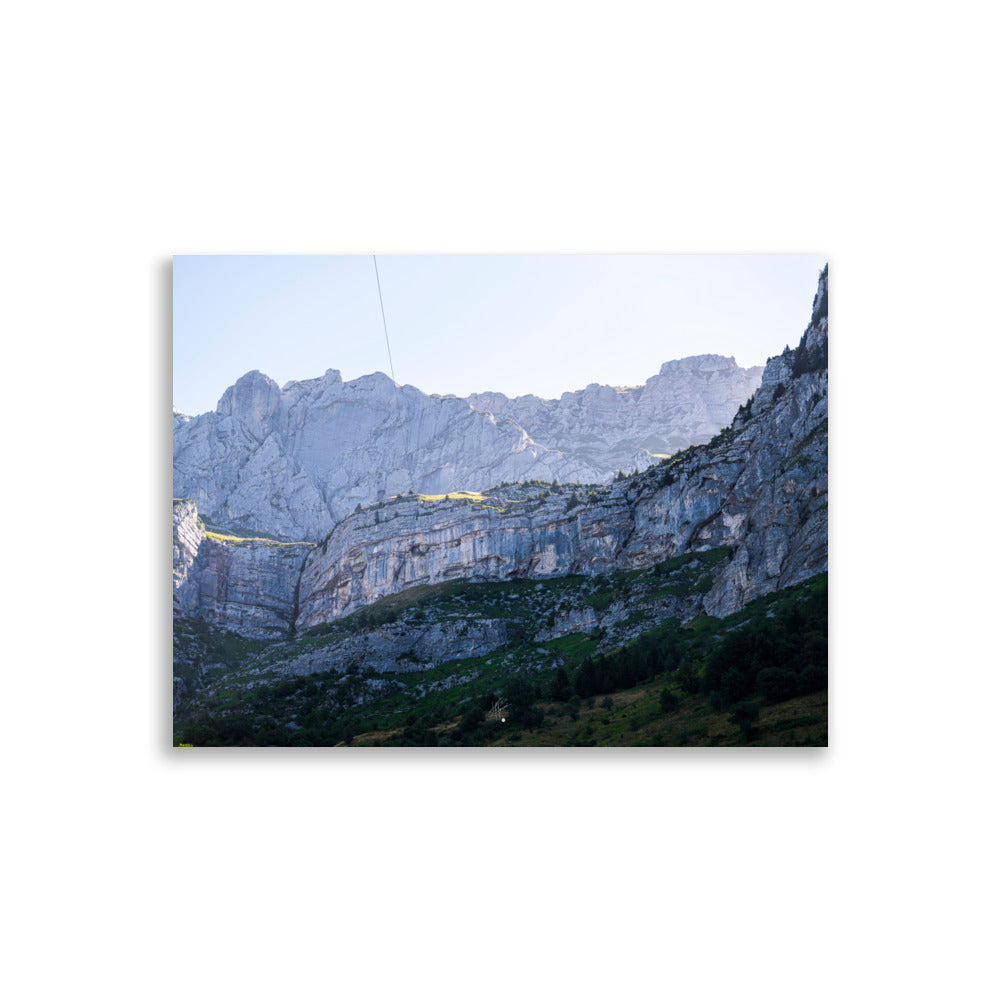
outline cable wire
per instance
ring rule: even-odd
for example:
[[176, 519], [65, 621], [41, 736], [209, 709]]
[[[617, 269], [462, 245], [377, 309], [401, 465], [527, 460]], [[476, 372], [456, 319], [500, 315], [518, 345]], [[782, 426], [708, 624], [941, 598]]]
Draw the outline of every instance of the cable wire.
[[385, 316], [383, 300], [376, 257], [373, 253], [373, 262], [375, 270], [380, 306], [389, 362], [390, 370], [394, 383], [396, 382], [393, 365]]
[[402, 419], [400, 409], [398, 394], [398, 386], [395, 376], [390, 347], [381, 288], [377, 264], [376, 254], [372, 254], [374, 264], [382, 319], [389, 362], [390, 371], [393, 383], [393, 401], [397, 424], [402, 425]]

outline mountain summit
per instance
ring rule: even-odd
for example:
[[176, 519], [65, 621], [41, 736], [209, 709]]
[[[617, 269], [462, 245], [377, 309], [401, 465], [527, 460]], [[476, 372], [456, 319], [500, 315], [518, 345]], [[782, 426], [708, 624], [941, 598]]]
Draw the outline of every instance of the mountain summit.
[[248, 372], [224, 392], [215, 411], [195, 417], [174, 415], [174, 495], [196, 501], [202, 516], [213, 525], [231, 530], [267, 533], [290, 540], [317, 539], [357, 505], [410, 491], [433, 494], [485, 489], [503, 482], [531, 479], [606, 482], [619, 470], [645, 469], [662, 455], [709, 440], [753, 393], [760, 381], [762, 368], [741, 369], [732, 358], [706, 355], [667, 363], [641, 387], [621, 388], [594, 384], [553, 401], [526, 395], [513, 400], [500, 393], [479, 393], [466, 398], [429, 395], [377, 372], [345, 383], [334, 368], [315, 379], [278, 384], [259, 371]]

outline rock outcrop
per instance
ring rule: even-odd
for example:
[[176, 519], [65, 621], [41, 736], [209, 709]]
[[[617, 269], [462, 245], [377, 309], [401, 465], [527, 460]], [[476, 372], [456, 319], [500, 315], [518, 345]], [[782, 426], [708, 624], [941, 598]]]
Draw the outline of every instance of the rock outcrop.
[[303, 628], [330, 621], [388, 595], [416, 586], [455, 580], [503, 580], [518, 577], [547, 577], [578, 573], [591, 574], [613, 570], [624, 539], [631, 531], [631, 515], [622, 489], [603, 491], [600, 500], [568, 509], [569, 499], [565, 494], [549, 494], [543, 499], [516, 499], [517, 489], [494, 490], [483, 503], [457, 500], [423, 501], [418, 497], [404, 497], [354, 515], [338, 526], [307, 561], [302, 575], [299, 625]]
[[260, 372], [250, 372], [226, 391], [215, 411], [174, 424], [174, 494], [194, 500], [207, 524], [247, 532], [265, 532], [286, 539], [316, 540], [355, 506], [412, 490], [430, 494], [489, 487], [499, 482], [538, 478], [587, 478], [593, 472], [586, 463], [545, 448], [532, 441], [519, 426], [473, 409], [464, 399], [428, 396], [411, 386], [398, 386], [381, 373], [346, 382], [332, 369], [319, 379], [289, 383], [282, 389]]
[[265, 539], [228, 539], [208, 534], [199, 523], [196, 506], [188, 500], [175, 500], [173, 513], [174, 525], [173, 579], [175, 615], [183, 617], [201, 618], [213, 625], [245, 635], [263, 638], [284, 638], [291, 633], [297, 613], [298, 581], [305, 557], [313, 546], [308, 543], [278, 543]]
[[642, 470], [654, 462], [656, 455], [670, 454], [694, 444], [705, 443], [731, 421], [736, 409], [751, 397], [760, 383], [763, 367], [740, 368], [733, 357], [702, 355], [664, 363], [658, 374], [648, 379], [644, 386], [625, 388], [593, 384], [581, 391], [564, 393], [558, 400], [545, 400], [531, 394], [511, 399], [498, 392], [475, 394], [467, 398], [472, 405], [519, 424], [536, 442], [586, 460], [603, 473], [603, 478], [619, 469], [630, 471]]
[[608, 481], [617, 469], [646, 469], [659, 455], [702, 441], [726, 425], [760, 380], [760, 369], [740, 369], [733, 360], [709, 355], [668, 363], [641, 388], [625, 389], [594, 385], [551, 402], [530, 396], [511, 400], [497, 392], [468, 398], [429, 396], [410, 385], [399, 386], [381, 372], [347, 382], [332, 368], [321, 378], [288, 383], [282, 388], [258, 370], [248, 373], [226, 390], [214, 411], [193, 418], [174, 411], [174, 495], [194, 500], [207, 524], [226, 530], [271, 534], [283, 539], [317, 540], [353, 508], [412, 490], [426, 494], [485, 489], [501, 483], [534, 479], [593, 482]]

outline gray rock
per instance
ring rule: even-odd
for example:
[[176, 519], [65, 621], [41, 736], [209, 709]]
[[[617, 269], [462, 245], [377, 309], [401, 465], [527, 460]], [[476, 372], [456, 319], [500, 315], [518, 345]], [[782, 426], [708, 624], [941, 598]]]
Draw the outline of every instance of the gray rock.
[[763, 367], [740, 368], [732, 357], [702, 355], [664, 363], [658, 374], [648, 379], [644, 386], [625, 388], [593, 384], [581, 391], [564, 393], [558, 400], [547, 400], [531, 395], [511, 399], [497, 392], [470, 395], [472, 405], [519, 424], [537, 442], [590, 462], [604, 478], [619, 469], [631, 471], [646, 469], [658, 454], [669, 454], [693, 444], [704, 443], [731, 421], [737, 409], [751, 397], [760, 383]]
[[311, 548], [310, 543], [276, 543], [265, 540], [222, 541], [208, 536], [198, 523], [196, 506], [190, 501], [174, 502], [174, 543], [173, 576], [175, 614], [185, 617], [200, 617], [212, 624], [244, 635], [265, 638], [285, 637], [289, 632], [296, 616], [298, 580], [305, 556]]
[[733, 360], [709, 355], [668, 363], [640, 389], [621, 389], [594, 385], [551, 402], [530, 396], [512, 400], [496, 392], [468, 398], [430, 396], [378, 373], [345, 383], [332, 368], [320, 378], [288, 383], [282, 388], [259, 371], [248, 372], [224, 392], [215, 411], [192, 418], [174, 411], [174, 495], [194, 500], [207, 524], [250, 533], [265, 532], [285, 539], [316, 540], [357, 506], [411, 491], [433, 495], [531, 479], [597, 482], [610, 478], [616, 469], [644, 469], [661, 454], [707, 438], [724, 426], [757, 385], [761, 369], [740, 369]]

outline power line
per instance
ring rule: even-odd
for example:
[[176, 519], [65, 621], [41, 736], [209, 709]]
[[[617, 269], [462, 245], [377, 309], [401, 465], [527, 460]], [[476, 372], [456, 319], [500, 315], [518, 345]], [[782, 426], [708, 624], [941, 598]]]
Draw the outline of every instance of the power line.
[[376, 278], [382, 319], [389, 361], [390, 370], [394, 383], [396, 382], [390, 348], [381, 289], [376, 257], [373, 253], [373, 263], [375, 267]]

